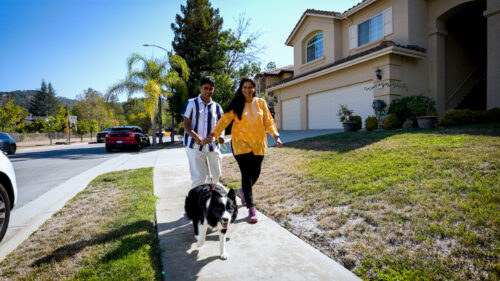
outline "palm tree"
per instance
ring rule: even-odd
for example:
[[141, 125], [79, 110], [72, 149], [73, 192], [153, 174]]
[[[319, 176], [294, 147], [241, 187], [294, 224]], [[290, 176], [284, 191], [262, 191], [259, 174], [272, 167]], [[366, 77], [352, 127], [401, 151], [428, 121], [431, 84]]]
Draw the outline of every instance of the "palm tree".
[[[158, 105], [161, 105], [161, 96], [171, 97], [175, 92], [187, 89], [185, 85], [189, 75], [189, 69], [184, 59], [179, 56], [171, 54], [168, 55], [168, 61], [153, 58], [147, 59], [138, 54], [133, 53], [127, 61], [128, 69], [127, 77], [123, 80], [111, 86], [108, 90], [107, 95], [108, 99], [128, 90], [128, 97], [132, 96], [135, 92], [143, 92], [145, 96], [144, 102], [148, 116], [150, 117], [152, 126], [153, 144], [156, 145], [156, 114], [158, 111]], [[142, 70], [134, 69], [133, 67], [137, 62], [142, 62]]]

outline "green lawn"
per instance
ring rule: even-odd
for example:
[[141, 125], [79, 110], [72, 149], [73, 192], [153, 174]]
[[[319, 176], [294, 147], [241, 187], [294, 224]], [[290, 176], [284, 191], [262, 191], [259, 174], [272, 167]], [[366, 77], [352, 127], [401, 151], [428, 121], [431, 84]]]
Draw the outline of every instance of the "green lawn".
[[[283, 149], [270, 149], [264, 164], [264, 170], [255, 188], [257, 208], [274, 218], [284, 226], [366, 280], [500, 280], [500, 123], [480, 126], [429, 130], [360, 132], [329, 135], [287, 144]], [[236, 188], [239, 183], [234, 161], [228, 158], [224, 164], [228, 172], [225, 178], [225, 183]]]
[[152, 168], [128, 170], [101, 175], [91, 182], [87, 188], [72, 199], [54, 216], [24, 242], [0, 264], [0, 279], [5, 280], [161, 280], [159, 253], [160, 252], [155, 225], [155, 197], [153, 193], [153, 178]]

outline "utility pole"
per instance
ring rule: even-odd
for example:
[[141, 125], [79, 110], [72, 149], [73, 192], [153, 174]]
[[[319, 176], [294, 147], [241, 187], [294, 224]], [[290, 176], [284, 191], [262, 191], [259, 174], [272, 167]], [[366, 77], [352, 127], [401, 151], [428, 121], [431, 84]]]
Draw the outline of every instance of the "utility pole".
[[69, 114], [68, 116], [68, 144], [71, 144], [71, 127]]

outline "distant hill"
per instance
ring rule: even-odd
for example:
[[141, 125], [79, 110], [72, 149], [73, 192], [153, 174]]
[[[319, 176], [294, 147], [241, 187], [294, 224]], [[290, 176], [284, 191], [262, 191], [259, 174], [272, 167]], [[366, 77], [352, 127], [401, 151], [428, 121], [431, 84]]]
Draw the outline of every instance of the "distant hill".
[[[0, 92], [0, 104], [6, 104], [10, 96], [16, 105], [18, 105], [28, 110], [29, 103], [32, 98], [40, 91], [37, 90], [16, 90], [18, 91], [4, 92]], [[60, 104], [67, 105], [71, 108], [76, 103], [76, 99], [71, 99], [64, 97], [58, 97], [56, 96], [60, 103]]]

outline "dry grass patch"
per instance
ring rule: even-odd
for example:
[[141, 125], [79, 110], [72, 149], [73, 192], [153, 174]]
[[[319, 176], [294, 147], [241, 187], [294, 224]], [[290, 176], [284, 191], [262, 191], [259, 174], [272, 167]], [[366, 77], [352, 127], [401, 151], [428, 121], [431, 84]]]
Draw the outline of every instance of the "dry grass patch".
[[[265, 159], [261, 176], [254, 189], [257, 208], [291, 231], [366, 280], [500, 280], [500, 270], [500, 168], [500, 124], [434, 130], [366, 132], [329, 135], [287, 144], [280, 150], [271, 148]], [[233, 158], [224, 158], [224, 182], [239, 186], [239, 173]]]
[[0, 279], [6, 280], [156, 280], [160, 277], [159, 252], [155, 227], [154, 197], [152, 193], [152, 168], [113, 172], [100, 176], [91, 182], [87, 188], [72, 199], [57, 213], [47, 221], [0, 264]]

